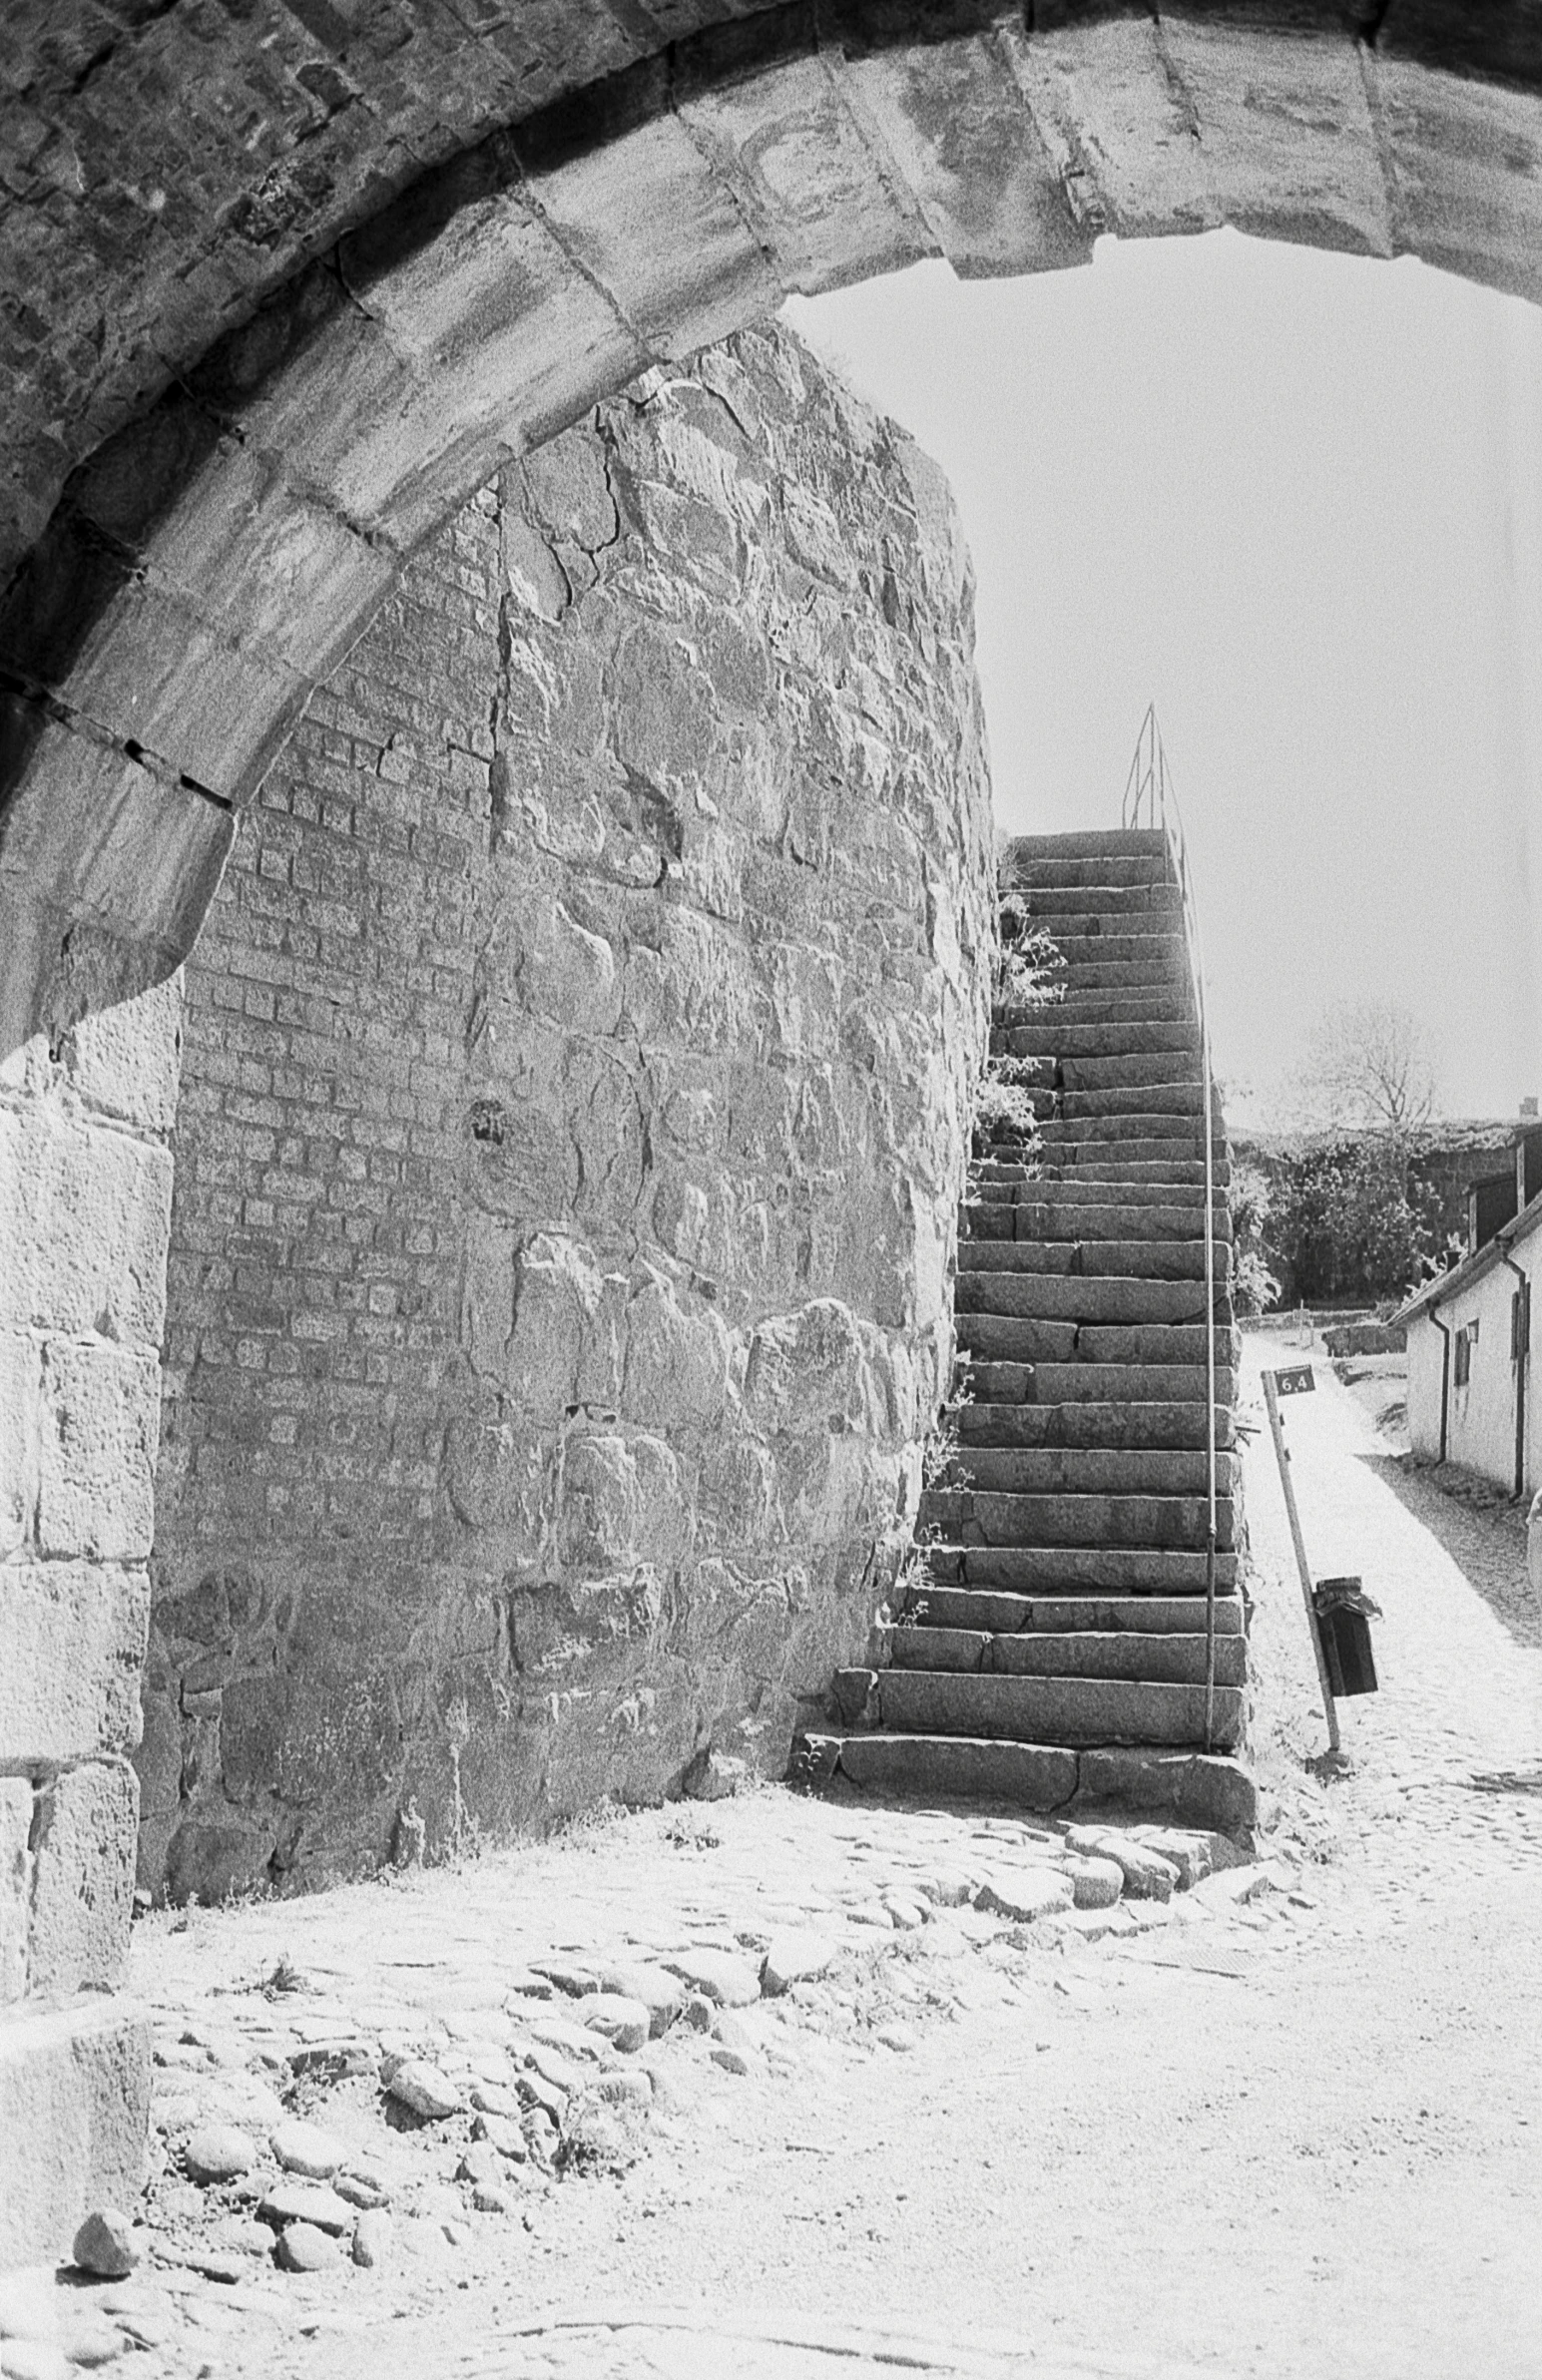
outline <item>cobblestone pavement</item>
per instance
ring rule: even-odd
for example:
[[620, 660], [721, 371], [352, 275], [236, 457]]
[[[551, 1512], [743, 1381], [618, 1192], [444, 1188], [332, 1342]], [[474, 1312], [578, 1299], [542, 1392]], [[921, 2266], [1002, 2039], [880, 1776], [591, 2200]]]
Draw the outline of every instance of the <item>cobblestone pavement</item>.
[[1006, 1815], [809, 1802], [775, 1790], [608, 1820], [552, 1842], [299, 1901], [148, 1918], [137, 1930], [133, 1980], [157, 2021], [157, 2172], [143, 2209], [138, 2271], [117, 2286], [30, 2276], [0, 2286], [0, 2373], [51, 2380], [112, 2354], [133, 2379], [635, 2380], [797, 2380], [840, 2371], [1157, 2380], [1201, 2373], [1536, 2380], [1536, 2214], [1542, 2163], [1542, 1796], [1517, 1784], [1542, 1749], [1542, 1660], [1517, 1593], [1514, 1515], [1459, 1508], [1398, 1464], [1364, 1408], [1318, 1365], [1319, 1392], [1286, 1408], [1305, 1535], [1316, 1574], [1358, 1572], [1385, 1615], [1374, 1631], [1382, 1691], [1341, 1706], [1345, 1762], [1312, 1769], [1326, 1738], [1267, 1431], [1249, 1452], [1265, 1835], [1244, 1864], [1211, 1839], [1125, 1828], [1100, 1841]]

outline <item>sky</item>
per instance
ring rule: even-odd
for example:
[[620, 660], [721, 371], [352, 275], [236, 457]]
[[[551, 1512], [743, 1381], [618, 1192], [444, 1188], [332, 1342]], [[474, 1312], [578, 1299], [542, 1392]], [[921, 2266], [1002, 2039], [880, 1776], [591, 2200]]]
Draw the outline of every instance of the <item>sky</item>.
[[1542, 311], [1423, 266], [1309, 251], [1223, 232], [1184, 239], [1099, 243], [1092, 266], [1012, 281], [958, 282], [942, 262], [786, 306], [786, 319], [864, 395], [906, 426], [948, 473], [976, 565], [978, 648], [998, 823], [1011, 832], [1114, 825], [1141, 719], [1154, 700], [1187, 831], [1201, 911], [1216, 1058], [1234, 1127], [1278, 1120], [1280, 1084], [1329, 1003], [1365, 995], [1402, 1004], [1425, 1031], [1445, 1112], [1508, 1117], [1542, 1085]]

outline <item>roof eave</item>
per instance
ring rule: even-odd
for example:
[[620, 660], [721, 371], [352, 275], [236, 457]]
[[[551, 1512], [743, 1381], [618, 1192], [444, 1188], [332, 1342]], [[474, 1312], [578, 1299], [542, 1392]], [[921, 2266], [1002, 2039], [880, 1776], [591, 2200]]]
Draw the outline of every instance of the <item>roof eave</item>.
[[1405, 1323], [1481, 1279], [1502, 1261], [1506, 1249], [1527, 1238], [1542, 1225], [1542, 1191], [1519, 1214], [1509, 1219], [1491, 1237], [1448, 1272], [1427, 1283], [1391, 1317], [1392, 1324]]

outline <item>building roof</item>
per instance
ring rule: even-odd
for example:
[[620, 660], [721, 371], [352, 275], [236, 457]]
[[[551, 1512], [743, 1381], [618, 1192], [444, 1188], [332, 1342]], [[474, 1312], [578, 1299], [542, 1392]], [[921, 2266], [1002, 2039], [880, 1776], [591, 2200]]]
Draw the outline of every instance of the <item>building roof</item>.
[[1476, 1282], [1501, 1263], [1506, 1250], [1542, 1228], [1542, 1191], [1518, 1214], [1505, 1223], [1483, 1245], [1445, 1273], [1423, 1284], [1398, 1310], [1391, 1321], [1405, 1323], [1424, 1311]]

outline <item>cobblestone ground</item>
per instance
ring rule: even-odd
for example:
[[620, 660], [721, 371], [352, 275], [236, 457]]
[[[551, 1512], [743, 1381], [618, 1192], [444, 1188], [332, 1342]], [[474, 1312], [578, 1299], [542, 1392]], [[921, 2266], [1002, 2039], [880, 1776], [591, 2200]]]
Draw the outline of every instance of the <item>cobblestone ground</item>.
[[[902, 2369], [949, 2375], [1368, 2375], [1535, 2380], [1542, 2145], [1542, 1795], [1525, 1787], [1542, 1754], [1542, 1654], [1514, 1514], [1455, 1503], [1400, 1463], [1362, 1390], [1347, 1393], [1319, 1360], [1317, 1393], [1285, 1408], [1305, 1534], [1316, 1574], [1357, 1572], [1378, 1602], [1379, 1694], [1341, 1705], [1344, 1763], [1312, 1768], [1326, 1737], [1267, 1430], [1249, 1451], [1264, 1827], [1256, 1859], [1223, 1866], [1224, 1846], [1127, 1829], [1101, 1844], [1001, 1815], [808, 1802], [778, 1791], [609, 1820], [552, 1843], [298, 1901], [149, 1918], [137, 1930], [133, 1982], [158, 2019], [157, 2176], [141, 2210], [139, 2269], [121, 2285], [31, 2275], [0, 2286], [0, 2372], [45, 2380], [113, 2355], [131, 2380], [777, 2380]], [[247, 2172], [201, 2183], [188, 2166], [221, 2158]]]

